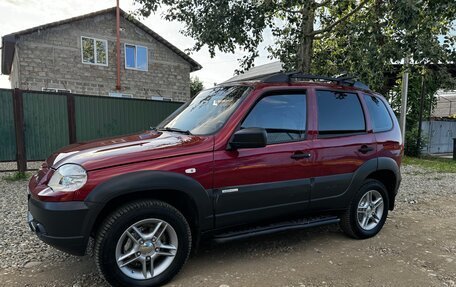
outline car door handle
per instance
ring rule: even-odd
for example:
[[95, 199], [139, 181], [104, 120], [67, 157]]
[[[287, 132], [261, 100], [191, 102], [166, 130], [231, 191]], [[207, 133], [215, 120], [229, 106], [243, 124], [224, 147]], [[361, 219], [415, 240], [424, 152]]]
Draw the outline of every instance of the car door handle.
[[292, 157], [291, 158], [296, 160], [301, 159], [310, 158], [311, 156], [311, 154], [306, 152], [296, 152], [290, 156]]
[[360, 149], [358, 149], [358, 151], [364, 154], [365, 154], [374, 150], [375, 149], [366, 145], [362, 145]]

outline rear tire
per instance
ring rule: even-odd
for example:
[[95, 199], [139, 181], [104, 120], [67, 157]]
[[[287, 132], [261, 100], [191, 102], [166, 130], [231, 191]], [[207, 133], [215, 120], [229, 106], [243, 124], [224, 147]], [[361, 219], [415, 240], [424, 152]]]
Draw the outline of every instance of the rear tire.
[[353, 238], [360, 239], [365, 239], [375, 236], [382, 228], [386, 220], [388, 212], [389, 202], [388, 194], [384, 185], [380, 181], [373, 179], [367, 179], [355, 195], [350, 203], [349, 207], [341, 217], [340, 226], [344, 233]]
[[170, 281], [182, 268], [189, 256], [191, 248], [191, 233], [190, 228], [184, 216], [174, 207], [164, 202], [152, 200], [130, 202], [122, 206], [109, 215], [102, 224], [96, 236], [95, 248], [95, 259], [99, 271], [112, 286], [160, 286]]

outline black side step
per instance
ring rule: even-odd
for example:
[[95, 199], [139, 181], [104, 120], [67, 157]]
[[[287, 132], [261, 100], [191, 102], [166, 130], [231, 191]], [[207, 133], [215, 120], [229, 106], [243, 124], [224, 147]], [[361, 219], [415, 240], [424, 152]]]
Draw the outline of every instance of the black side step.
[[230, 241], [249, 238], [257, 236], [279, 232], [284, 231], [301, 229], [323, 225], [330, 224], [338, 223], [340, 220], [340, 218], [336, 216], [328, 216], [324, 217], [313, 217], [290, 221], [282, 222], [264, 226], [259, 226], [251, 228], [232, 231], [215, 235], [213, 240], [218, 243], [224, 243]]

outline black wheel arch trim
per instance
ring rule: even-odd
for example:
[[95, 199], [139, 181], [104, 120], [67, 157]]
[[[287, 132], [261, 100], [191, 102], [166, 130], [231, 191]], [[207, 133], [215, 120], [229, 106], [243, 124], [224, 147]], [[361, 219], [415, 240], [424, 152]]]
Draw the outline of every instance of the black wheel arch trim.
[[385, 170], [391, 171], [394, 173], [396, 181], [394, 187], [392, 191], [391, 198], [389, 198], [389, 210], [393, 210], [395, 205], [395, 201], [398, 190], [399, 189], [402, 178], [400, 170], [400, 167], [394, 159], [386, 157], [379, 157], [378, 160], [378, 165], [377, 169], [378, 171]]
[[395, 175], [397, 180], [400, 182], [401, 179], [400, 168], [395, 160], [391, 158], [385, 157], [379, 157], [378, 159], [378, 163], [377, 170], [387, 170], [392, 171]]
[[89, 224], [91, 229], [95, 222], [96, 218], [106, 205], [110, 201], [122, 196], [139, 192], [152, 192], [172, 190], [183, 193], [193, 200], [197, 210], [195, 210], [198, 221], [199, 229], [204, 230], [213, 228], [213, 212], [212, 201], [208, 193], [202, 185], [193, 178], [175, 172], [159, 171], [137, 171], [116, 176], [96, 186], [89, 194], [85, 200], [87, 202], [96, 203], [98, 207], [96, 212], [97, 216], [92, 217], [93, 221]]
[[394, 207], [395, 197], [401, 180], [400, 167], [394, 159], [387, 157], [379, 157], [367, 161], [355, 172], [351, 182], [347, 190], [351, 192], [345, 192], [345, 194], [349, 195], [347, 199], [347, 204], [351, 201], [356, 192], [362, 185], [365, 179], [369, 177], [372, 173], [384, 170], [393, 172], [396, 180], [393, 192], [392, 198], [389, 198], [389, 208], [391, 211]]
[[400, 184], [401, 179], [400, 168], [396, 162], [396, 161], [391, 158], [385, 157], [377, 157], [379, 158], [374, 158], [367, 161], [358, 168], [353, 174], [350, 183], [345, 191], [337, 196], [316, 199], [311, 199], [311, 210], [318, 210], [326, 209], [331, 210], [341, 210], [346, 209], [356, 192], [362, 185], [365, 179], [369, 177], [372, 173], [383, 170], [387, 170], [394, 173], [396, 181], [393, 193], [393, 198], [390, 198], [390, 208], [391, 210], [394, 206], [395, 197]]

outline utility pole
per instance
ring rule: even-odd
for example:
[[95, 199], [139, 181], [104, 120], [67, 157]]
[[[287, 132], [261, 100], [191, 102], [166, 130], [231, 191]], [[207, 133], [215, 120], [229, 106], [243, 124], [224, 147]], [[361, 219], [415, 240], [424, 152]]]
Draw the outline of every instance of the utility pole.
[[119, 93], [121, 90], [120, 71], [120, 9], [119, 0], [117, 0], [116, 3], [116, 62], [117, 68], [116, 89]]
[[409, 56], [407, 55], [404, 60], [404, 66], [405, 68], [403, 73], [402, 82], [402, 88], [401, 103], [400, 126], [402, 137], [403, 144], [405, 145], [405, 137], [406, 121], [407, 103], [408, 89], [409, 67]]
[[[424, 82], [425, 76], [423, 70], [421, 77], [421, 87], [420, 104], [419, 117], [418, 130], [417, 147], [420, 148], [420, 153], [421, 151], [421, 144], [422, 146], [421, 137], [421, 133], [423, 117], [424, 103], [425, 94], [424, 87], [425, 89]], [[430, 126], [430, 121], [429, 124]]]

